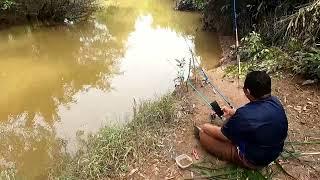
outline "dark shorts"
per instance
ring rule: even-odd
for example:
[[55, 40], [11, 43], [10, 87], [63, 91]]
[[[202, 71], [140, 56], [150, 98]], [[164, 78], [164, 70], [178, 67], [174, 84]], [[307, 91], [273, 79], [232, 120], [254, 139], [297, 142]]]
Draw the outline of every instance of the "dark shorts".
[[240, 151], [238, 147], [234, 145], [231, 148], [231, 157], [229, 157], [232, 162], [240, 166], [251, 169], [260, 169], [260, 167], [258, 167], [249, 162], [245, 157]]
[[240, 152], [238, 147], [229, 141], [223, 140], [223, 138], [219, 137], [220, 130], [219, 128], [211, 125], [207, 125], [206, 129], [207, 133], [204, 131], [200, 131], [200, 142], [203, 147], [209, 152], [214, 155], [218, 157], [219, 159], [231, 162], [240, 166], [245, 167], [251, 169], [258, 169], [260, 168], [255, 166], [247, 160], [244, 155]]

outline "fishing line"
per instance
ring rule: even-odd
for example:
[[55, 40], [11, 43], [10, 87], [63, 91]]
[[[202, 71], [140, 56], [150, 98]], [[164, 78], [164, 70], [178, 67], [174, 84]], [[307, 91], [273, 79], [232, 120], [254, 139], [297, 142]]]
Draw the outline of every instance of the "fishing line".
[[[209, 102], [208, 98], [199, 91], [196, 88], [190, 81], [189, 75], [190, 76], [191, 63], [191, 59], [190, 58], [189, 65], [189, 72], [187, 80], [186, 79], [187, 86], [189, 85], [198, 95], [205, 103], [209, 108], [213, 110], [218, 117], [220, 117], [221, 120], [223, 120], [223, 117], [222, 117], [224, 113], [220, 106], [219, 105], [217, 101]], [[226, 97], [223, 96], [221, 92], [217, 89], [218, 92], [228, 104], [232, 107], [231, 104]], [[196, 66], [196, 62], [199, 64], [193, 57], [193, 64], [194, 68], [199, 67], [201, 66], [197, 65]], [[206, 73], [205, 73], [203, 69], [201, 69], [203, 74], [203, 76], [207, 77], [207, 82], [209, 78], [208, 77]], [[211, 118], [214, 119], [214, 115], [212, 113]], [[211, 82], [210, 82], [213, 87], [216, 88]], [[179, 62], [178, 59], [177, 62]], [[170, 63], [172, 62], [170, 61], [169, 61]]]
[[187, 80], [187, 84], [190, 85], [193, 90], [195, 90], [198, 95], [205, 103], [209, 108], [215, 112], [215, 115], [213, 115], [212, 113], [211, 116], [212, 120], [216, 118], [215, 117], [216, 114], [220, 119], [220, 120], [224, 121], [225, 120], [223, 116], [224, 114], [223, 110], [221, 108], [216, 101], [214, 101], [210, 103], [208, 100], [208, 98], [195, 88], [191, 82], [189, 81], [191, 80]]
[[[197, 67], [200, 71], [204, 77], [205, 79], [204, 81], [211, 86], [214, 92], [217, 93], [219, 94], [217, 95], [221, 95], [220, 96], [232, 109], [234, 107], [229, 99], [225, 96], [223, 94], [211, 81], [208, 76], [204, 70], [200, 65], [197, 59], [195, 59], [196, 65]], [[192, 55], [192, 58], [194, 58], [194, 55]], [[192, 50], [191, 53], [193, 54]]]
[[212, 106], [211, 107], [210, 103], [206, 97], [194, 87], [190, 81], [191, 80], [187, 80], [187, 82], [192, 88], [192, 89], [196, 91], [196, 92], [203, 101], [204, 99], [205, 104], [209, 106], [211, 110]]
[[217, 92], [218, 94], [228, 105], [229, 106], [232, 108], [234, 108], [233, 103], [231, 103], [231, 101], [225, 96], [223, 94], [211, 81], [209, 78], [209, 77], [205, 71], [200, 65], [199, 61], [195, 58], [195, 53], [194, 55], [193, 51], [187, 42], [185, 38], [186, 43], [188, 46], [189, 50], [191, 54], [192, 59], [196, 64], [195, 63], [196, 68], [198, 68], [200, 70], [201, 74], [204, 78], [204, 81], [211, 86], [213, 91], [214, 91], [215, 95]]

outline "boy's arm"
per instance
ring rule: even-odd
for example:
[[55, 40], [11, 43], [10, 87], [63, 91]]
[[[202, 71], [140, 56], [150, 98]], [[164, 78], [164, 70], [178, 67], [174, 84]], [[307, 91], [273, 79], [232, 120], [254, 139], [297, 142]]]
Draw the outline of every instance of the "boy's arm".
[[246, 119], [243, 118], [242, 111], [236, 111], [233, 115], [234, 110], [231, 111], [229, 108], [229, 115], [232, 115], [224, 124], [221, 129], [222, 134], [234, 143], [236, 144], [241, 142], [244, 138], [249, 130], [250, 127]]

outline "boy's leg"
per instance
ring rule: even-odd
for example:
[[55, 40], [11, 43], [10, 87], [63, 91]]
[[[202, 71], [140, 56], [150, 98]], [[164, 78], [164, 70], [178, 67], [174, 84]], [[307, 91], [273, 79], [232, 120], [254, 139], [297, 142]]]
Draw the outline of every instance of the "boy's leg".
[[238, 154], [237, 149], [226, 137], [225, 138], [221, 132], [220, 127], [214, 126], [210, 124], [206, 124], [201, 127], [202, 129], [200, 132], [200, 142], [203, 147], [209, 152], [213, 154], [219, 158], [223, 160], [234, 162], [235, 162], [239, 159], [237, 159]]
[[239, 155], [237, 147], [229, 140], [222, 134], [221, 129], [220, 127], [209, 124], [203, 124], [205, 125], [201, 126], [202, 130], [200, 132], [200, 142], [201, 144], [207, 151], [221, 159], [227, 161], [232, 162], [243, 167], [244, 167], [252, 169], [256, 169], [259, 168], [252, 165], [252, 164], [247, 161], [244, 157]]
[[228, 138], [223, 135], [221, 131], [221, 127], [219, 127], [208, 123], [203, 125], [202, 124], [201, 128], [205, 133], [214, 138], [218, 139], [222, 141], [226, 141], [231, 143], [231, 142]]

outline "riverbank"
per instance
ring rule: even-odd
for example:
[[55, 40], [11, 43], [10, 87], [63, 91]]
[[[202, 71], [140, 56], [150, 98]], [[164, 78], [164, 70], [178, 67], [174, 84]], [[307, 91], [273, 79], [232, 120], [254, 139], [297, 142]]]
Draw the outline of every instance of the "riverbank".
[[[210, 176], [218, 168], [222, 168], [227, 177], [262, 179], [260, 172], [250, 171], [235, 167], [225, 162], [219, 160], [210, 154], [206, 153], [195, 138], [193, 132], [194, 123], [199, 125], [210, 122], [209, 115], [210, 111], [200, 98], [189, 87], [189, 91], [183, 90], [177, 90], [172, 94], [150, 101], [135, 104], [133, 120], [123, 127], [104, 127], [98, 133], [86, 138], [80, 134], [79, 139], [83, 146], [74, 157], [67, 156], [58, 161], [57, 166], [51, 170], [50, 178], [89, 179], [105, 178], [126, 179], [181, 179], [202, 177], [203, 175]], [[319, 124], [320, 114], [320, 89], [318, 85], [302, 86], [303, 79], [289, 75], [280, 78], [273, 78], [273, 94], [279, 97], [285, 108], [289, 119], [289, 134], [288, 141], [296, 143], [285, 147], [290, 152], [280, 159], [279, 163], [287, 173], [298, 179], [319, 179], [320, 158], [317, 152], [320, 148], [320, 144], [314, 144], [320, 140]], [[221, 59], [222, 66], [208, 72], [209, 77], [212, 81], [238, 107], [248, 102], [242, 91], [241, 84], [236, 79], [225, 77], [225, 67], [231, 63], [230, 48], [233, 41], [231, 37], [221, 37], [220, 40], [223, 51]], [[193, 158], [195, 166], [185, 170], [180, 169], [176, 164], [174, 158], [181, 154], [186, 154]], [[291, 179], [273, 163], [261, 173], [271, 173], [273, 179]], [[212, 101], [216, 100], [223, 106], [223, 101], [207, 86], [201, 88], [198, 84], [198, 89]], [[214, 124], [221, 125], [221, 121], [213, 121]], [[196, 158], [192, 152], [197, 152], [199, 159]]]
[[[285, 149], [289, 152], [283, 153], [283, 157], [279, 158], [278, 164], [271, 164], [265, 171], [271, 173], [273, 179], [293, 179], [285, 173], [287, 173], [297, 179], [318, 179], [320, 168], [318, 151], [320, 147], [318, 143], [320, 138], [319, 126], [320, 112], [320, 89], [318, 85], [304, 86], [301, 85], [304, 80], [299, 77], [288, 74], [281, 78], [273, 77], [273, 94], [279, 97], [286, 110], [289, 122], [289, 131], [288, 142], [295, 142], [295, 144], [287, 144]], [[208, 170], [198, 174], [194, 173], [200, 170], [196, 168], [184, 170], [179, 169], [172, 158], [168, 157], [158, 157], [148, 158], [147, 163], [142, 166], [132, 170], [130, 174], [133, 179], [177, 179], [194, 178], [203, 175], [208, 175], [208, 172], [218, 168], [225, 167], [236, 168], [231, 173], [237, 172], [237, 177], [245, 179], [249, 177], [256, 179], [261, 179], [261, 177], [253, 172], [231, 166], [225, 162], [219, 160], [204, 151], [201, 147], [198, 141], [194, 138], [193, 131], [193, 123], [201, 124], [210, 122], [209, 115], [210, 111], [200, 98], [196, 95], [194, 91], [189, 90], [189, 92], [178, 92], [180, 99], [180, 109], [176, 112], [183, 112], [182, 124], [174, 127], [174, 134], [171, 138], [171, 143], [164, 148], [176, 155], [186, 154], [193, 158], [194, 162], [201, 165], [205, 163]], [[224, 52], [220, 62], [230, 62], [208, 73], [210, 78], [223, 92], [228, 97], [234, 102], [237, 107], [241, 106], [248, 102], [243, 93], [241, 87], [235, 79], [226, 77], [224, 71], [226, 67], [231, 61], [229, 55], [232, 38], [228, 37], [220, 37]], [[209, 87], [200, 88], [201, 92], [212, 100], [217, 100], [222, 106], [223, 102], [218, 96], [216, 96]], [[191, 154], [194, 150], [199, 154], [198, 160]], [[213, 122], [218, 125], [222, 122]], [[277, 166], [281, 165], [283, 170]]]
[[151, 101], [144, 101], [140, 103], [134, 103], [133, 111], [134, 115], [132, 120], [123, 126], [109, 126], [101, 128], [97, 133], [87, 136], [78, 135], [78, 140], [81, 145], [81, 147], [74, 156], [65, 156], [56, 167], [52, 169], [50, 178], [77, 179], [99, 179], [103, 177], [112, 178], [122, 178], [126, 177], [128, 172], [147, 163], [148, 158], [161, 156], [164, 148], [169, 141], [168, 137], [172, 133], [173, 127], [177, 124], [179, 120], [176, 116], [175, 110], [176, 103], [173, 96], [167, 95]]
[[[300, 142], [311, 142], [318, 141], [320, 137], [319, 126], [319, 122], [320, 116], [319, 112], [320, 106], [320, 96], [319, 85], [316, 84], [303, 86], [305, 79], [294, 75], [289, 72], [283, 72], [281, 76], [273, 76], [273, 94], [279, 97], [285, 108], [287, 113], [289, 124], [289, 136], [287, 141]], [[315, 179], [319, 178], [319, 155], [311, 156], [299, 156], [298, 154], [299, 159], [293, 158], [281, 161], [284, 169], [290, 174], [298, 179]], [[320, 146], [318, 144], [312, 143], [308, 145], [301, 143], [297, 146], [286, 146], [286, 150], [300, 154], [306, 152], [317, 152]], [[247, 102], [243, 98], [244, 96], [241, 89], [238, 89], [238, 94], [231, 90], [232, 91], [225, 91], [226, 95], [228, 96], [239, 105]], [[233, 79], [229, 79], [225, 77], [220, 79], [215, 79], [215, 82], [223, 89], [230, 89], [227, 84], [230, 82], [237, 83]], [[211, 73], [211, 77], [218, 76], [223, 77], [225, 73], [226, 67], [225, 65], [214, 72]], [[280, 173], [274, 177], [284, 178], [284, 175]], [[230, 62], [229, 57], [223, 57], [228, 60], [225, 62]], [[230, 52], [230, 47], [224, 50]], [[241, 101], [239, 96], [240, 94], [242, 99]]]
[[[289, 136], [287, 141], [300, 142], [293, 146], [287, 145], [285, 149], [296, 153], [299, 160], [295, 158], [284, 159], [280, 158], [283, 168], [290, 174], [298, 179], [318, 179], [320, 176], [319, 172], [320, 168], [319, 162], [320, 158], [319, 155], [307, 155], [310, 152], [314, 152], [318, 153], [320, 147], [317, 143], [304, 144], [303, 142], [319, 142], [320, 135], [319, 126], [320, 114], [319, 110], [320, 108], [320, 86], [316, 84], [310, 85], [302, 85], [306, 80], [298, 76], [296, 76], [287, 72], [283, 72], [281, 76], [276, 76], [272, 77], [273, 81], [273, 94], [279, 98], [285, 107], [289, 123]], [[227, 44], [231, 42], [224, 39], [227, 38], [222, 38], [222, 47], [224, 51], [222, 59], [226, 64], [208, 73], [213, 81], [238, 107], [248, 102], [242, 91], [242, 86], [240, 82], [240, 89], [237, 80], [233, 78], [229, 78], [224, 75], [228, 65], [232, 64], [230, 53], [232, 44]], [[289, 178], [280, 172], [273, 177], [275, 178]], [[199, 114], [203, 113], [203, 111], [208, 114], [208, 110], [205, 107], [205, 110], [200, 110]], [[208, 91], [204, 90], [204, 94], [211, 95]], [[305, 156], [300, 156], [302, 152], [307, 154]], [[276, 168], [273, 164], [272, 168]], [[196, 99], [200, 99], [197, 96]]]

